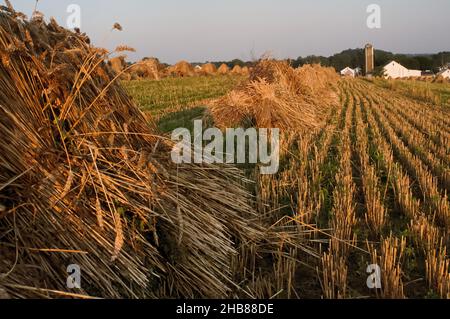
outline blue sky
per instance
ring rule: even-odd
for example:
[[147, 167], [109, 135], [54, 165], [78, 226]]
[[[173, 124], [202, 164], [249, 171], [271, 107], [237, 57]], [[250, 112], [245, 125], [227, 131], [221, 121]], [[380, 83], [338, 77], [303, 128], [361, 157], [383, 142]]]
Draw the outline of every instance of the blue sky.
[[[378, 48], [399, 53], [432, 53], [450, 49], [450, 17], [450, 0], [119, 0], [39, 0], [38, 10], [64, 24], [69, 14], [65, 11], [69, 4], [79, 4], [82, 11], [82, 30], [89, 34], [95, 45], [112, 49], [119, 45], [129, 45], [138, 51], [128, 57], [133, 60], [146, 56], [154, 56], [165, 62], [172, 63], [184, 59], [195, 62], [237, 59], [249, 60], [267, 51], [280, 58], [304, 56], [311, 54], [330, 55], [348, 48], [362, 47], [369, 41]], [[367, 15], [366, 8], [371, 3], [380, 4], [382, 29], [369, 29], [366, 24]], [[10, 0], [16, 9], [30, 15], [34, 7], [34, 0]], [[118, 21], [124, 28], [123, 32], [111, 32], [112, 25]]]

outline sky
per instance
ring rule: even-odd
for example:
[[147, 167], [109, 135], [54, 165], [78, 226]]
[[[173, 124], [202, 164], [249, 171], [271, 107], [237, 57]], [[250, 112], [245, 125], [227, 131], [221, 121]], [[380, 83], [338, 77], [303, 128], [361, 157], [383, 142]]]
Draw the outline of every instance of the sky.
[[[87, 33], [95, 45], [113, 50], [119, 45], [128, 45], [138, 51], [128, 55], [129, 60], [134, 61], [143, 57], [158, 57], [162, 62], [173, 63], [183, 59], [193, 62], [220, 61], [233, 59], [252, 60], [267, 52], [277, 58], [295, 58], [312, 54], [329, 56], [349, 48], [361, 48], [367, 43], [373, 43], [375, 48], [400, 53], [436, 53], [440, 51], [450, 51], [450, 0], [119, 0], [39, 0], [38, 10], [48, 17], [54, 17], [63, 26], [70, 15], [67, 11], [69, 4], [78, 4], [81, 10], [81, 30]], [[367, 7], [372, 3], [380, 6], [381, 29], [370, 29], [367, 25]], [[35, 6], [35, 0], [10, 0], [16, 10], [21, 11], [30, 16]], [[116, 21], [122, 25], [124, 31], [111, 30]]]

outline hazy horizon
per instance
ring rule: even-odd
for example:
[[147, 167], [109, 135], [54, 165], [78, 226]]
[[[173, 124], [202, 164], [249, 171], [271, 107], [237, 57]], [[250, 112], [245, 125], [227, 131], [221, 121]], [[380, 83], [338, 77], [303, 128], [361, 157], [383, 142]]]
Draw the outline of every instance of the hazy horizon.
[[[275, 58], [296, 58], [300, 56], [315, 55], [329, 56], [350, 48], [361, 48], [368, 42], [373, 43], [376, 49], [406, 54], [422, 54], [450, 51], [446, 33], [450, 28], [450, 20], [447, 16], [450, 11], [450, 0], [398, 0], [394, 2], [385, 0], [349, 0], [342, 2], [327, 0], [316, 1], [298, 0], [218, 0], [214, 1], [200, 0], [183, 1], [179, 0], [156, 0], [152, 1], [136, 0], [121, 1], [115, 0], [77, 0], [39, 0], [38, 10], [45, 14], [46, 18], [53, 17], [63, 26], [70, 13], [66, 12], [69, 4], [78, 4], [81, 8], [82, 30], [90, 36], [94, 45], [112, 50], [119, 45], [129, 45], [138, 51], [127, 55], [130, 61], [134, 61], [147, 56], [157, 57], [163, 62], [172, 64], [180, 60], [187, 60], [191, 62], [219, 61], [237, 59], [250, 60], [270, 51]], [[381, 29], [368, 29], [366, 22], [368, 15], [367, 6], [373, 3], [381, 6]], [[11, 0], [14, 7], [30, 16], [36, 4], [31, 0]], [[110, 31], [116, 21], [122, 25], [123, 32]]]

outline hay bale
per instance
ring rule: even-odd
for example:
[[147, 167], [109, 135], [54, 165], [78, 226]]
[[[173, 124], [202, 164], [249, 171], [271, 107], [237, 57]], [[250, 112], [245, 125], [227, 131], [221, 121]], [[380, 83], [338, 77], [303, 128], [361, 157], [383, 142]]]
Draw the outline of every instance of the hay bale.
[[158, 59], [154, 58], [146, 58], [141, 61], [137, 63], [130, 68], [130, 73], [132, 77], [137, 78], [160, 80], [164, 72], [164, 66], [160, 63]]
[[194, 76], [195, 72], [194, 68], [189, 62], [185, 61], [181, 61], [176, 64], [175, 65], [168, 68], [168, 73], [173, 76], [178, 77], [187, 77]]
[[[313, 64], [311, 65], [307, 64], [295, 70], [297, 77], [297, 81], [301, 94], [308, 95], [313, 97], [328, 100], [329, 98], [327, 93], [331, 92], [328, 89], [330, 83], [335, 83], [339, 80], [339, 76], [333, 67], [323, 67], [318, 64]], [[324, 93], [327, 95], [322, 95]]]
[[215, 65], [211, 63], [207, 63], [202, 66], [202, 73], [205, 75], [213, 75], [217, 73], [217, 69]]
[[127, 64], [125, 60], [126, 56], [122, 56], [124, 55], [116, 57], [110, 59], [109, 62], [109, 64], [113, 71], [117, 74], [118, 74], [125, 70]]
[[251, 70], [248, 68], [250, 67], [244, 66], [241, 71], [241, 75], [245, 75], [246, 76], [250, 74]]
[[238, 65], [235, 65], [231, 71], [232, 74], [248, 76], [250, 73], [250, 71], [248, 67], [246, 66], [242, 67]]
[[242, 67], [238, 65], [235, 65], [231, 71], [232, 74], [241, 75], [242, 73]]
[[126, 56], [125, 55], [121, 56], [120, 56], [109, 59], [108, 64], [114, 72], [115, 75], [120, 75], [120, 79], [125, 81], [129, 81], [131, 79], [131, 75], [129, 70], [127, 70], [128, 65], [126, 61]]
[[139, 80], [142, 78], [135, 72], [131, 72], [129, 73], [130, 75], [130, 80]]
[[120, 79], [125, 81], [129, 81], [132, 80], [132, 76], [129, 72], [125, 72], [121, 75]]
[[230, 71], [229, 66], [225, 64], [221, 64], [221, 65], [218, 70], [218, 74], [225, 75], [229, 73]]
[[338, 80], [337, 74], [330, 69], [313, 66], [306, 66], [297, 70], [292, 69], [287, 62], [280, 62], [266, 59], [260, 61], [253, 70], [248, 81], [224, 97], [213, 102], [210, 108], [210, 113], [217, 126], [224, 128], [237, 126], [243, 123], [251, 123], [260, 128], [279, 128], [285, 131], [294, 130], [294, 131], [309, 130], [320, 125], [325, 108], [338, 102], [336, 94], [332, 87]]
[[[238, 283], [232, 282], [241, 276], [233, 273], [232, 262], [246, 244], [258, 242], [263, 233], [238, 171], [228, 166], [175, 165], [170, 159], [171, 143], [159, 136], [117, 82], [112, 82], [114, 74], [105, 61], [109, 52], [91, 46], [87, 37], [64, 29], [53, 20], [49, 25], [42, 19], [30, 21], [18, 19], [15, 12], [0, 10], [0, 77], [1, 81], [0, 110], [0, 196], [5, 209], [0, 215], [0, 274], [10, 273], [0, 279], [0, 285], [11, 298], [67, 297], [67, 265], [76, 264], [82, 268], [82, 288], [76, 293], [107, 298], [190, 298], [199, 297], [222, 298], [231, 295]], [[16, 254], [15, 247], [20, 247], [20, 255]], [[13, 52], [7, 51], [13, 46], [17, 48]]]

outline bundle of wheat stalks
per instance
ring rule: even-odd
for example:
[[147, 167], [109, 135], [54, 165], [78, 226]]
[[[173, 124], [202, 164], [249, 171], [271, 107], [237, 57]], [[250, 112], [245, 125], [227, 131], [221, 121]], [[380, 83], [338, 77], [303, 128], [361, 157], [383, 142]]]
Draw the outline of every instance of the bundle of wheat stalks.
[[[11, 297], [34, 297], [91, 296], [121, 298], [158, 297], [226, 297], [234, 287], [231, 263], [243, 246], [263, 236], [247, 194], [235, 169], [187, 165], [179, 168], [170, 162], [170, 143], [154, 134], [143, 115], [113, 78], [112, 71], [105, 62], [107, 52], [91, 46], [86, 35], [67, 31], [52, 20], [48, 25], [38, 16], [29, 21], [10, 6], [0, 11], [0, 183], [0, 291]], [[73, 264], [81, 266], [82, 289], [73, 291], [67, 289], [67, 267]]]
[[329, 87], [337, 83], [338, 77], [334, 69], [322, 67], [318, 65], [307, 65], [298, 69], [293, 69], [287, 62], [262, 59], [253, 69], [247, 82], [224, 97], [214, 102], [209, 110], [217, 126], [224, 127], [232, 127], [243, 123], [247, 123], [262, 128], [277, 128], [296, 131], [314, 128], [321, 123], [324, 110], [337, 101], [337, 95]]
[[129, 67], [128, 69], [124, 68], [123, 76], [122, 77], [126, 80], [146, 79], [159, 80], [165, 75], [166, 70], [164, 66], [160, 63], [158, 59], [154, 58], [144, 58], [143, 60]]
[[167, 73], [172, 76], [179, 77], [187, 77], [194, 76], [195, 74], [195, 70], [194, 68], [189, 62], [182, 60], [167, 69]]

